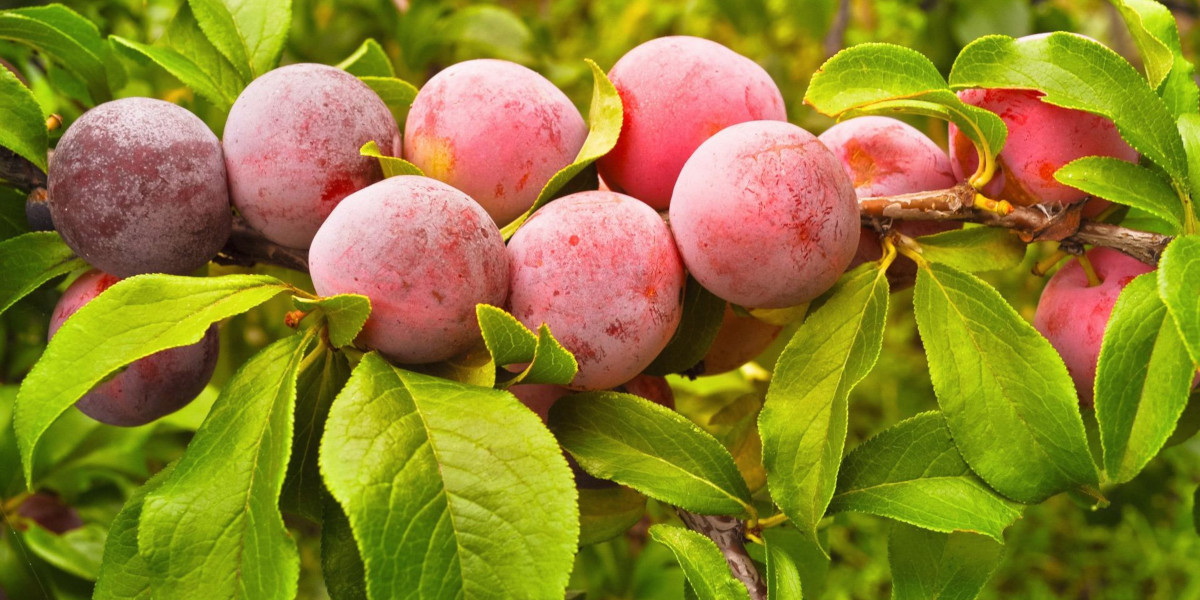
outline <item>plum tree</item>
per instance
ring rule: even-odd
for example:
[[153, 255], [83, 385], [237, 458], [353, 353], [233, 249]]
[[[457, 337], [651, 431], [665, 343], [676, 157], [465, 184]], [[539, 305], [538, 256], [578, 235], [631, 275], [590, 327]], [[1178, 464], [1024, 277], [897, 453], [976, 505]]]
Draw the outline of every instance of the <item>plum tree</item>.
[[1103, 335], [1116, 300], [1125, 286], [1137, 276], [1152, 270], [1150, 266], [1117, 251], [1104, 248], [1095, 248], [1086, 254], [1101, 284], [1090, 286], [1086, 272], [1077, 260], [1069, 262], [1051, 277], [1044, 289], [1038, 303], [1033, 324], [1051, 343], [1062, 357], [1075, 384], [1081, 403], [1090, 407], [1094, 398], [1093, 386]]
[[730, 126], [703, 143], [681, 170], [670, 207], [670, 222], [681, 254], [691, 274], [705, 287], [724, 300], [748, 307], [781, 308], [808, 302], [831, 287], [853, 258], [860, 236], [859, 214], [853, 184], [836, 157], [812, 134], [788, 122], [758, 121]]
[[[957, 183], [948, 154], [917, 129], [901, 121], [885, 117], [867, 116], [848, 120], [833, 126], [818, 137], [838, 158], [851, 178], [859, 199], [949, 188]], [[874, 229], [863, 227], [852, 267], [865, 262], [877, 260], [883, 255], [879, 239]], [[910, 237], [928, 235], [960, 227], [957, 223], [908, 221], [895, 224], [895, 230]], [[888, 273], [893, 290], [911, 286], [915, 280], [917, 265], [905, 257], [898, 257]]]
[[[1135, 163], [1139, 155], [1122, 138], [1111, 120], [1087, 112], [1051, 105], [1041, 100], [1042, 93], [1037, 91], [1008, 89], [972, 89], [959, 92], [959, 96], [965, 103], [992, 111], [1001, 117], [1008, 129], [1007, 141], [998, 158], [1000, 166], [992, 181], [982, 190], [985, 194], [1021, 205], [1040, 203], [1070, 204], [1085, 199], [1086, 193], [1058, 182], [1053, 175], [1062, 166], [1084, 156], [1107, 156]], [[978, 157], [972, 143], [952, 124], [950, 128], [952, 163], [955, 175], [962, 180], [977, 168]], [[1093, 215], [1104, 208], [1105, 202], [1091, 202], [1085, 214]]]
[[246, 221], [271, 241], [293, 248], [308, 248], [317, 230], [336, 205], [348, 195], [382, 179], [382, 171], [376, 159], [359, 155], [360, 147], [374, 140], [385, 154], [400, 156], [402, 143], [398, 127], [386, 104], [365, 83], [337, 68], [315, 64], [294, 64], [269, 72], [247, 86], [233, 105], [226, 122], [223, 143], [232, 201]]
[[52, 222], [70, 248], [96, 268], [120, 277], [149, 273], [185, 274], [202, 266], [215, 256], [229, 237], [232, 222], [220, 143], [204, 122], [182, 107], [158, 99], [126, 98], [99, 105], [84, 114], [65, 132], [55, 151], [47, 179]]
[[357, 341], [399, 363], [427, 363], [451, 358], [470, 348], [480, 335], [475, 312], [476, 303], [503, 305], [507, 294], [508, 266], [502, 234], [484, 210], [467, 195], [442, 182], [421, 176], [400, 176], [384, 180], [348, 196], [334, 210], [315, 236], [309, 253], [311, 274], [316, 291], [321, 295], [362, 294], [371, 299], [372, 313]]
[[589, 131], [583, 118], [565, 94], [539, 74], [523, 66], [503, 60], [481, 59], [455, 64], [438, 73], [425, 84], [414, 101], [405, 124], [404, 156], [430, 176], [460, 189], [479, 202], [501, 227], [530, 209], [541, 190], [557, 171], [569, 165], [582, 147]]
[[782, 331], [782, 327], [765, 322], [751, 316], [740, 316], [731, 307], [727, 306], [715, 339], [703, 359], [703, 374], [708, 375], [719, 374], [736, 369], [763, 353]]
[[654, 360], [673, 335], [682, 315], [683, 268], [669, 229], [653, 209], [630, 197], [612, 192], [590, 191], [569, 195], [540, 208], [511, 239], [508, 249], [511, 278], [510, 312], [527, 326], [535, 329], [545, 323], [577, 360], [580, 367], [571, 387], [589, 390], [612, 388], [632, 379]]
[[728, 126], [749, 121], [764, 120], [786, 121], [786, 110], [781, 93], [766, 71], [753, 61], [715, 42], [686, 35], [653, 39], [627, 52], [612, 68], [609, 75], [624, 104], [624, 121], [618, 142], [612, 151], [598, 161], [598, 169], [605, 182], [615, 191], [626, 193], [660, 210], [666, 209], [671, 200], [674, 187], [685, 162], [704, 141]]
[[[93, 419], [107, 424], [121, 426], [138, 426], [151, 422], [178, 410], [192, 401], [205, 387], [212, 376], [219, 353], [218, 328], [213, 324], [198, 343], [165, 350], [142, 358], [130, 364], [121, 372], [93, 388], [76, 403], [76, 407]], [[78, 310], [117, 282], [120, 278], [94, 269], [80, 277], [68, 287], [51, 314], [49, 335], [52, 339], [65, 321]]]

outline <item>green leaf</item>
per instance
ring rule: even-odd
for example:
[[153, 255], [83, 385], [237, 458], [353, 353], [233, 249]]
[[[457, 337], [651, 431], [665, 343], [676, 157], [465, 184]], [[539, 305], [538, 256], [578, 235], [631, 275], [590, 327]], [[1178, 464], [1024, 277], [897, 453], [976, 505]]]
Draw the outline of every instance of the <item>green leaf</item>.
[[53, 278], [87, 267], [86, 263], [75, 255], [56, 232], [31, 232], [0, 242], [0, 313], [4, 312], [16, 302]]
[[418, 167], [410, 162], [398, 157], [392, 157], [384, 155], [378, 145], [375, 141], [368, 141], [360, 150], [361, 155], [375, 158], [379, 161], [385, 178], [407, 175], [423, 176], [424, 174]]
[[172, 462], [134, 491], [115, 518], [109, 530], [103, 553], [93, 600], [150, 600], [153, 575], [145, 561], [138, 551], [138, 528], [145, 498], [151, 492], [157, 489], [170, 474], [177, 463]]
[[89, 390], [108, 375], [135, 360], [165, 349], [193, 344], [199, 341], [212, 323], [246, 311], [287, 290], [286, 284], [272, 277], [260, 275], [232, 275], [202, 278], [162, 275], [140, 275], [120, 281], [80, 309], [65, 322], [48, 345], [41, 359], [24, 380], [18, 397], [15, 424], [27, 483], [31, 482], [34, 451], [43, 434], [55, 420]]
[[60, 4], [46, 5], [0, 11], [0, 39], [8, 39], [34, 48], [56, 63], [76, 74], [86, 83], [89, 95], [94, 102], [103, 102], [111, 97], [105, 63], [109, 53], [109, 47], [104, 41], [95, 25], [69, 8]]
[[1115, 305], [1105, 331], [1097, 370], [1095, 406], [1108, 479], [1114, 483], [1123, 483], [1133, 479], [1164, 445], [1172, 433], [1187, 403], [1196, 369], [1179, 337], [1179, 331], [1158, 295], [1156, 274], [1148, 273], [1136, 278], [1123, 289]]
[[830, 512], [854, 511], [884, 516], [927, 529], [944, 532], [965, 531], [981, 533], [1003, 543], [1003, 530], [1021, 516], [1019, 506], [1000, 497], [983, 483], [970, 469], [955, 446], [942, 414], [936, 412], [927, 412], [894, 425], [850, 452], [843, 462], [837, 489], [829, 508]]
[[578, 370], [578, 365], [573, 355], [554, 338], [546, 325], [542, 323], [536, 335], [511, 315], [499, 308], [485, 304], [477, 304], [477, 315], [484, 342], [492, 356], [495, 365], [503, 366], [522, 364], [527, 365], [520, 374], [505, 382], [502, 386], [507, 387], [518, 383], [568, 385], [573, 380]]
[[681, 527], [662, 524], [650, 526], [649, 532], [652, 538], [670, 548], [675, 555], [685, 575], [687, 582], [691, 584], [696, 596], [702, 600], [749, 600], [749, 595], [744, 584], [734, 578], [720, 550], [713, 541], [701, 534]]
[[42, 110], [32, 92], [7, 68], [0, 68], [0, 111], [5, 117], [0, 123], [0, 145], [12, 151], [31, 162], [44, 172], [47, 168], [48, 135]]
[[1138, 208], [1162, 218], [1178, 228], [1183, 226], [1183, 209], [1179, 197], [1165, 178], [1158, 173], [1140, 165], [1109, 157], [1092, 156], [1078, 159], [1060, 168], [1055, 174], [1055, 180], [1093, 195], [1126, 206]]
[[971, 600], [977, 596], [1003, 558], [1003, 546], [987, 537], [963, 532], [949, 534], [929, 531], [896, 522], [891, 528], [888, 542], [889, 556], [893, 581], [893, 600], [926, 600], [932, 598], [943, 600]]
[[335, 349], [351, 345], [365, 324], [371, 312], [370, 300], [365, 296], [353, 294], [341, 294], [312, 300], [295, 296], [293, 302], [297, 308], [304, 311], [320, 310], [329, 329], [329, 340]]
[[531, 207], [523, 214], [500, 230], [506, 240], [510, 239], [520, 226], [539, 208], [549, 202], [574, 179], [579, 176], [598, 159], [605, 155], [615, 146], [623, 124], [623, 108], [621, 99], [616, 89], [603, 70], [593, 60], [585, 59], [592, 72], [594, 80], [593, 94], [589, 111], [589, 133], [574, 162], [556, 173], [546, 184]]
[[995, 158], [1005, 143], [1007, 130], [1002, 120], [994, 113], [963, 103], [952, 91], [934, 64], [917, 51], [889, 44], [867, 43], [843, 50], [828, 60], [814, 75], [805, 96], [805, 101], [818, 111], [831, 117], [848, 118], [865, 114], [910, 113], [936, 117], [953, 122], [977, 147], [981, 156], [980, 171], [990, 173], [995, 169]]
[[643, 372], [646, 374], [663, 376], [675, 373], [682, 373], [695, 367], [705, 356], [716, 338], [723, 320], [726, 302], [702, 287], [693, 277], [689, 276], [685, 286], [682, 317], [679, 325], [665, 348]]
[[823, 516], [834, 491], [847, 431], [848, 397], [851, 390], [873, 367], [880, 353], [887, 310], [889, 289], [885, 276], [872, 264], [866, 264], [843, 276], [824, 305], [811, 315], [797, 331], [779, 358], [758, 424], [763, 446], [763, 460], [771, 496], [789, 518], [803, 531], [811, 533]]
[[395, 78], [395, 71], [387, 54], [375, 39], [367, 38], [356, 51], [336, 66], [358, 77]]
[[1188, 178], [1186, 158], [1173, 116], [1165, 103], [1134, 68], [1119, 55], [1100, 43], [1080, 35], [1059, 32], [1016, 40], [1003, 36], [990, 36], [979, 39], [962, 50], [951, 71], [950, 84], [953, 89], [982, 88], [1032, 89], [1044, 92], [1043, 101], [1067, 108], [1082, 110], [1112, 119], [1124, 139], [1141, 154], [1164, 169], [1175, 182], [1186, 185]]
[[589, 392], [564, 396], [552, 406], [549, 413], [549, 426], [561, 444], [589, 474], [631, 487], [650, 497], [696, 513], [736, 515], [747, 514], [750, 509], [750, 493], [729, 452], [712, 436], [675, 411], [636, 396], [612, 392]]
[[530, 49], [533, 45], [533, 35], [528, 26], [512, 11], [501, 6], [477, 5], [459, 8], [447, 19], [438, 34], [441, 39], [455, 45], [458, 50], [455, 57], [462, 60], [474, 57], [498, 58], [528, 65], [535, 61]]
[[369, 577], [367, 584], [371, 598], [390, 598], [400, 590], [418, 597], [490, 597], [543, 598], [562, 596], [571, 569], [579, 531], [572, 475], [557, 445], [536, 416], [505, 392], [475, 387], [396, 369], [374, 354], [365, 355], [331, 409], [321, 447], [321, 468], [326, 484], [348, 516]]
[[1003, 228], [989, 227], [967, 227], [917, 238], [921, 254], [927, 261], [946, 265], [967, 272], [978, 272], [1010, 270], [1019, 266], [1025, 257], [1027, 246], [1012, 232]]
[[321, 563], [325, 586], [332, 600], [368, 600], [365, 576], [365, 569], [355, 541], [350, 523], [342, 509], [331, 496], [325, 493], [323, 523], [321, 534]]
[[209, 599], [213, 598], [286, 599], [295, 598], [300, 567], [297, 546], [286, 528], [278, 506], [292, 444], [292, 430], [298, 369], [313, 336], [296, 334], [272, 344], [247, 361], [228, 383], [172, 473], [144, 501], [138, 532], [138, 549], [154, 576], [152, 587], [153, 597]]
[[977, 38], [991, 34], [1002, 34], [1018, 37], [1030, 34], [1033, 23], [1030, 4], [1027, 0], [989, 0], [984, 2], [966, 2], [953, 4], [951, 24], [954, 39], [959, 46], [965, 45]]
[[470, 385], [488, 388], [494, 387], [496, 383], [496, 365], [481, 338], [475, 346], [460, 356], [444, 361], [420, 365], [406, 365], [409, 370]]
[[251, 80], [275, 68], [281, 55], [291, 21], [292, 8], [290, 0], [187, 0], [200, 27], [211, 41], [238, 70], [246, 80]]
[[376, 92], [388, 107], [396, 120], [402, 127], [410, 107], [418, 92], [417, 88], [406, 81], [393, 77], [364, 76], [358, 78]]
[[579, 546], [585, 546], [600, 543], [619, 536], [640, 521], [646, 510], [646, 497], [622, 485], [602, 488], [579, 488], [580, 534]]
[[795, 548], [800, 542], [803, 536], [795, 529], [774, 528], [763, 531], [764, 548], [766, 556], [766, 580], [768, 592], [768, 600], [802, 600], [803, 590], [800, 561], [801, 553]]
[[1177, 325], [1184, 344], [1195, 366], [1200, 367], [1200, 235], [1189, 235], [1175, 239], [1165, 250], [1160, 260], [1158, 271], [1158, 292]]
[[[1180, 197], [1184, 202], [1183, 214], [1185, 227], [1192, 227], [1193, 231], [1200, 230], [1200, 115], [1190, 114], [1184, 114], [1177, 120], [1177, 125], [1186, 153], [1188, 164], [1190, 187]], [[1178, 232], [1177, 229], [1170, 232]]]
[[294, 430], [291, 454], [281, 495], [281, 509], [301, 515], [316, 523], [322, 523], [324, 509], [322, 505], [325, 489], [319, 469], [319, 451], [320, 441], [329, 410], [336, 396], [348, 381], [351, 369], [347, 359], [343, 353], [323, 349], [315, 360], [303, 366], [299, 374], [296, 387], [297, 393]]
[[1193, 80], [1194, 67], [1184, 56], [1179, 33], [1174, 16], [1166, 6], [1154, 0], [1113, 0], [1114, 5], [1125, 21], [1132, 37], [1140, 52], [1147, 77], [1152, 87], [1156, 87], [1176, 117], [1186, 114], [1195, 114], [1200, 108], [1200, 91]]
[[1091, 459], [1073, 385], [1064, 363], [1050, 343], [1016, 312], [996, 290], [978, 278], [946, 266], [934, 264], [919, 270], [914, 295], [915, 312], [920, 336], [926, 350], [934, 390], [954, 440], [967, 464], [989, 485], [1011, 499], [1032, 504], [1073, 486], [1098, 484], [1097, 474]]
[[32, 554], [61, 570], [89, 581], [96, 581], [101, 566], [100, 559], [105, 543], [107, 531], [102, 525], [92, 523], [66, 532], [60, 535], [35, 525], [26, 530], [21, 538]]

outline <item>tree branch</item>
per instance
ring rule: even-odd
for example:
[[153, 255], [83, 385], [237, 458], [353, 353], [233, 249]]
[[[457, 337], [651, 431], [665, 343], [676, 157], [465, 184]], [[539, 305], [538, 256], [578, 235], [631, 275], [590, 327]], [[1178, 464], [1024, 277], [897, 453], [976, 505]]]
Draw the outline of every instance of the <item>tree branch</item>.
[[252, 228], [239, 216], [235, 216], [230, 237], [214, 261], [218, 263], [245, 266], [252, 266], [259, 263], [278, 266], [302, 272], [308, 272], [308, 250], [288, 248], [269, 241], [260, 233]]
[[745, 534], [745, 526], [741, 521], [733, 517], [700, 515], [676, 508], [677, 513], [688, 528], [704, 535], [716, 543], [724, 556], [734, 576], [746, 586], [752, 600], [765, 600], [767, 596], [767, 587], [763, 577], [746, 551], [744, 544]]

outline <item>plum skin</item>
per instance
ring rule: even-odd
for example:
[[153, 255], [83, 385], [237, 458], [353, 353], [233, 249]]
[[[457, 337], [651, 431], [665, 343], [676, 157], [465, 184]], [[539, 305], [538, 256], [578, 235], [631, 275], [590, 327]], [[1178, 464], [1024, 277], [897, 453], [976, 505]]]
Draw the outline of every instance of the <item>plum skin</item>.
[[449, 359], [469, 349], [480, 336], [475, 310], [477, 302], [503, 306], [507, 294], [508, 264], [502, 235], [485, 211], [465, 194], [444, 183], [426, 177], [398, 176], [376, 183], [343, 199], [316, 234], [309, 252], [311, 277], [319, 295], [362, 294], [371, 300], [372, 312], [357, 341], [398, 363], [417, 364]]
[[652, 208], [630, 197], [613, 192], [589, 191], [565, 196], [539, 209], [510, 240], [508, 251], [511, 277], [510, 312], [526, 326], [535, 329], [545, 322], [558, 340], [574, 354], [580, 368], [570, 387], [585, 390], [609, 389], [630, 380], [648, 366], [672, 337], [682, 316], [683, 266], [667, 226]]
[[[212, 377], [219, 353], [218, 327], [214, 324], [206, 332], [201, 340], [195, 344], [167, 349], [136, 360], [110, 379], [99, 384], [77, 401], [76, 407], [91, 418], [110, 425], [130, 427], [144, 425], [183, 408], [202, 392]], [[49, 337], [53, 338], [63, 323], [78, 310], [117, 282], [120, 278], [94, 270], [80, 277], [67, 288], [51, 315]]]
[[1094, 383], [1102, 340], [1114, 305], [1125, 286], [1139, 275], [1150, 272], [1153, 268], [1118, 251], [1105, 248], [1096, 248], [1088, 252], [1087, 256], [1101, 281], [1100, 285], [1089, 287], [1086, 274], [1078, 261], [1071, 261], [1054, 274], [1046, 285], [1039, 300], [1033, 322], [1036, 329], [1051, 342], [1064, 361], [1075, 385], [1081, 404], [1091, 406], [1094, 400]]
[[[947, 153], [917, 129], [901, 121], [885, 117], [867, 116], [848, 120], [835, 125], [817, 137], [838, 157], [852, 181], [858, 199], [886, 196], [950, 188], [958, 182]], [[856, 255], [849, 268], [882, 258], [882, 250], [878, 234], [872, 228], [863, 227]], [[962, 224], [912, 221], [894, 223], [894, 230], [909, 237], [924, 236], [960, 228]], [[917, 266], [910, 258], [899, 256], [887, 272], [893, 290], [909, 287], [915, 282]]]
[[[518, 400], [541, 418], [543, 422], [547, 422], [549, 409], [559, 399], [574, 392], [568, 387], [549, 384], [517, 384], [508, 389]], [[675, 406], [674, 393], [664, 376], [638, 375], [626, 383], [615, 387], [613, 391], [635, 395], [673, 410]]]
[[786, 109], [781, 92], [765, 70], [753, 61], [716, 42], [690, 36], [671, 36], [648, 41], [630, 50], [610, 70], [609, 75], [624, 104], [624, 120], [616, 146], [596, 163], [600, 174], [612, 190], [628, 194], [660, 210], [666, 209], [671, 201], [674, 187], [685, 162], [705, 140], [728, 126], [749, 121], [765, 120], [786, 121]]
[[427, 175], [458, 188], [480, 203], [500, 227], [510, 222], [530, 208], [546, 183], [560, 170], [573, 162], [589, 133], [586, 122], [567, 96], [541, 75], [521, 65], [502, 60], [478, 59], [452, 65], [431, 78], [419, 91], [406, 120], [403, 154]]
[[670, 208], [670, 222], [681, 254], [691, 274], [706, 288], [722, 299], [750, 308], [784, 308], [808, 302], [829, 289], [852, 261], [860, 238], [858, 205], [851, 180], [836, 157], [812, 134], [794, 125], [769, 120], [732, 125], [703, 143], [685, 165], [677, 182]]
[[223, 144], [232, 202], [249, 224], [271, 241], [292, 248], [308, 248], [319, 227], [342, 198], [383, 178], [381, 167], [375, 158], [361, 156], [359, 150], [366, 142], [375, 141], [386, 155], [401, 156], [400, 130], [387, 106], [367, 85], [340, 69], [319, 64], [293, 64], [273, 70], [253, 81], [243, 90], [231, 109], [224, 130]]
[[146, 98], [126, 98], [101, 104], [85, 113], [68, 128], [56, 148], [48, 176], [49, 203], [52, 221], [68, 246], [93, 266], [120, 278], [145, 273], [186, 274], [206, 264], [217, 254], [230, 235], [232, 220], [220, 142], [202, 121], [184, 108], [164, 101]]
[[[1087, 112], [1055, 106], [1041, 100], [1042, 93], [1037, 91], [1008, 89], [972, 89], [960, 91], [958, 95], [966, 103], [998, 114], [1008, 128], [1008, 138], [998, 157], [1000, 165], [992, 181], [981, 190], [990, 197], [1006, 199], [1015, 204], [1028, 205], [1037, 203], [1068, 204], [1083, 200], [1087, 195], [1082, 191], [1058, 182], [1054, 177], [1055, 171], [1074, 160], [1087, 156], [1106, 156], [1137, 163], [1138, 153], [1124, 141], [1111, 120]], [[978, 155], [970, 141], [951, 123], [950, 128], [950, 142], [954, 174], [961, 179], [974, 172], [978, 164]], [[1090, 216], [1102, 210], [1107, 202], [1091, 201], [1086, 214]]]
[[730, 306], [726, 306], [722, 321], [714, 340], [702, 362], [704, 375], [714, 375], [734, 370], [754, 359], [764, 352], [782, 331], [783, 327], [764, 322], [752, 316], [740, 316]]

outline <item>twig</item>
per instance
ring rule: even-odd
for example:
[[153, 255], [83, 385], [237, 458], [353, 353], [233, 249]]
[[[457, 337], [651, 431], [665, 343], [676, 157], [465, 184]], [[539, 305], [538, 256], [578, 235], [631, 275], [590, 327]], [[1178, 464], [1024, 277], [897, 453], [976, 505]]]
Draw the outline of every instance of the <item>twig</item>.
[[303, 272], [308, 272], [308, 254], [306, 250], [289, 248], [270, 242], [241, 218], [235, 216], [230, 238], [214, 260], [220, 264], [230, 264], [244, 266], [252, 266], [259, 263], [274, 265]]
[[700, 515], [676, 508], [677, 513], [688, 528], [704, 535], [715, 542], [725, 558], [734, 576], [746, 586], [752, 600], [765, 600], [767, 596], [767, 587], [763, 577], [748, 554], [744, 546], [745, 526], [741, 521], [733, 517]]
[[844, 42], [845, 33], [849, 23], [851, 9], [850, 0], [840, 0], [838, 6], [837, 12], [824, 40], [824, 49], [826, 58], [831, 57], [842, 49]]

